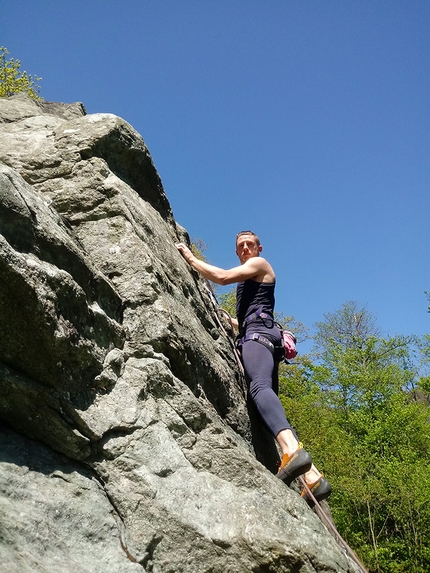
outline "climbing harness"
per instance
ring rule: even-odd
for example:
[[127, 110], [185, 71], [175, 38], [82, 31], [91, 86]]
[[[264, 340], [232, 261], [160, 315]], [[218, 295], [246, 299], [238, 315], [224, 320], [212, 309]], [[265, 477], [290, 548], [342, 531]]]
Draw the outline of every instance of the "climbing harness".
[[269, 320], [280, 329], [281, 337], [281, 346], [275, 346], [267, 337], [262, 334], [255, 333], [246, 335], [239, 340], [237, 344], [241, 345], [248, 340], [253, 340], [262, 344], [268, 348], [271, 352], [273, 354], [281, 352], [281, 359], [283, 359], [285, 363], [290, 364], [289, 360], [290, 360], [296, 357], [298, 353], [296, 347], [297, 340], [291, 331], [285, 330], [279, 323], [275, 322], [272, 316], [259, 310], [246, 317], [242, 324], [242, 328], [246, 328], [249, 323], [254, 322], [261, 318], [264, 324], [266, 320]]
[[256, 333], [251, 333], [253, 334], [246, 335], [239, 340], [239, 344], [241, 345], [245, 342], [252, 340], [260, 343], [268, 348], [273, 355], [274, 353], [276, 348], [280, 348], [275, 346], [267, 337], [262, 334]]
[[259, 310], [258, 310], [245, 318], [242, 324], [243, 329], [248, 324], [257, 320], [258, 319], [262, 319], [264, 323], [265, 320], [270, 320], [274, 325], [274, 320], [272, 316], [266, 313]]

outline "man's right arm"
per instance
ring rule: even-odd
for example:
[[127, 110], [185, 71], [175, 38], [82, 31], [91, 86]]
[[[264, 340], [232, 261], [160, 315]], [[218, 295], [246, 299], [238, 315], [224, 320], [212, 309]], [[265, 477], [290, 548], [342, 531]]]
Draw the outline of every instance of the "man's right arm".
[[250, 259], [240, 266], [227, 270], [211, 265], [197, 258], [186, 245], [180, 243], [176, 245], [178, 249], [182, 254], [188, 263], [207, 279], [217, 284], [226, 285], [254, 278], [265, 274], [268, 263], [263, 258], [257, 257]]

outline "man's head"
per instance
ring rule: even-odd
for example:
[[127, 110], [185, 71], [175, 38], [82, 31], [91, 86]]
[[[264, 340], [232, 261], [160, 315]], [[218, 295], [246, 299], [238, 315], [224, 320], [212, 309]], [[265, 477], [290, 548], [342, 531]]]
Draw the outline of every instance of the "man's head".
[[242, 231], [236, 235], [236, 252], [242, 264], [251, 257], [255, 257], [259, 255], [262, 250], [259, 238], [254, 232], [247, 230], [249, 231]]
[[242, 231], [237, 234], [236, 239], [236, 246], [237, 246], [239, 238], [245, 235], [249, 235], [249, 236], [253, 237], [258, 247], [259, 245], [260, 247], [260, 242], [259, 238], [253, 231], [247, 230], [246, 231]]

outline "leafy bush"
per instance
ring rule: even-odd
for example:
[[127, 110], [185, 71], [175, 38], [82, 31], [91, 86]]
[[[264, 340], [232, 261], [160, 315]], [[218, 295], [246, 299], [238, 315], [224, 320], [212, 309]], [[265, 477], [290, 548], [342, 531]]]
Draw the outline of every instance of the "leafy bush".
[[5, 47], [0, 47], [0, 97], [9, 97], [15, 94], [23, 92], [28, 94], [32, 99], [41, 99], [39, 95], [40, 87], [34, 82], [41, 81], [39, 77], [30, 75], [25, 71], [21, 72], [20, 70], [21, 62], [10, 57], [9, 61], [6, 57], [9, 53]]

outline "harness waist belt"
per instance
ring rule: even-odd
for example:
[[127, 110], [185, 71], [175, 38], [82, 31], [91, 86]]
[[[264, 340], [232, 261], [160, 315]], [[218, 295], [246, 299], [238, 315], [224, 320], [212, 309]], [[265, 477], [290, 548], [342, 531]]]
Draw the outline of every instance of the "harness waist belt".
[[244, 327], [249, 323], [259, 318], [265, 319], [269, 317], [272, 321], [273, 320], [272, 316], [264, 312], [256, 312], [254, 313], [253, 313], [249, 316], [245, 318], [242, 324], [242, 327]]
[[275, 347], [273, 343], [265, 336], [261, 334], [257, 333], [251, 333], [253, 334], [246, 335], [242, 338], [240, 339], [239, 343], [242, 344], [247, 341], [252, 340], [253, 340], [262, 344], [268, 348], [271, 352], [273, 355], [275, 348]]

